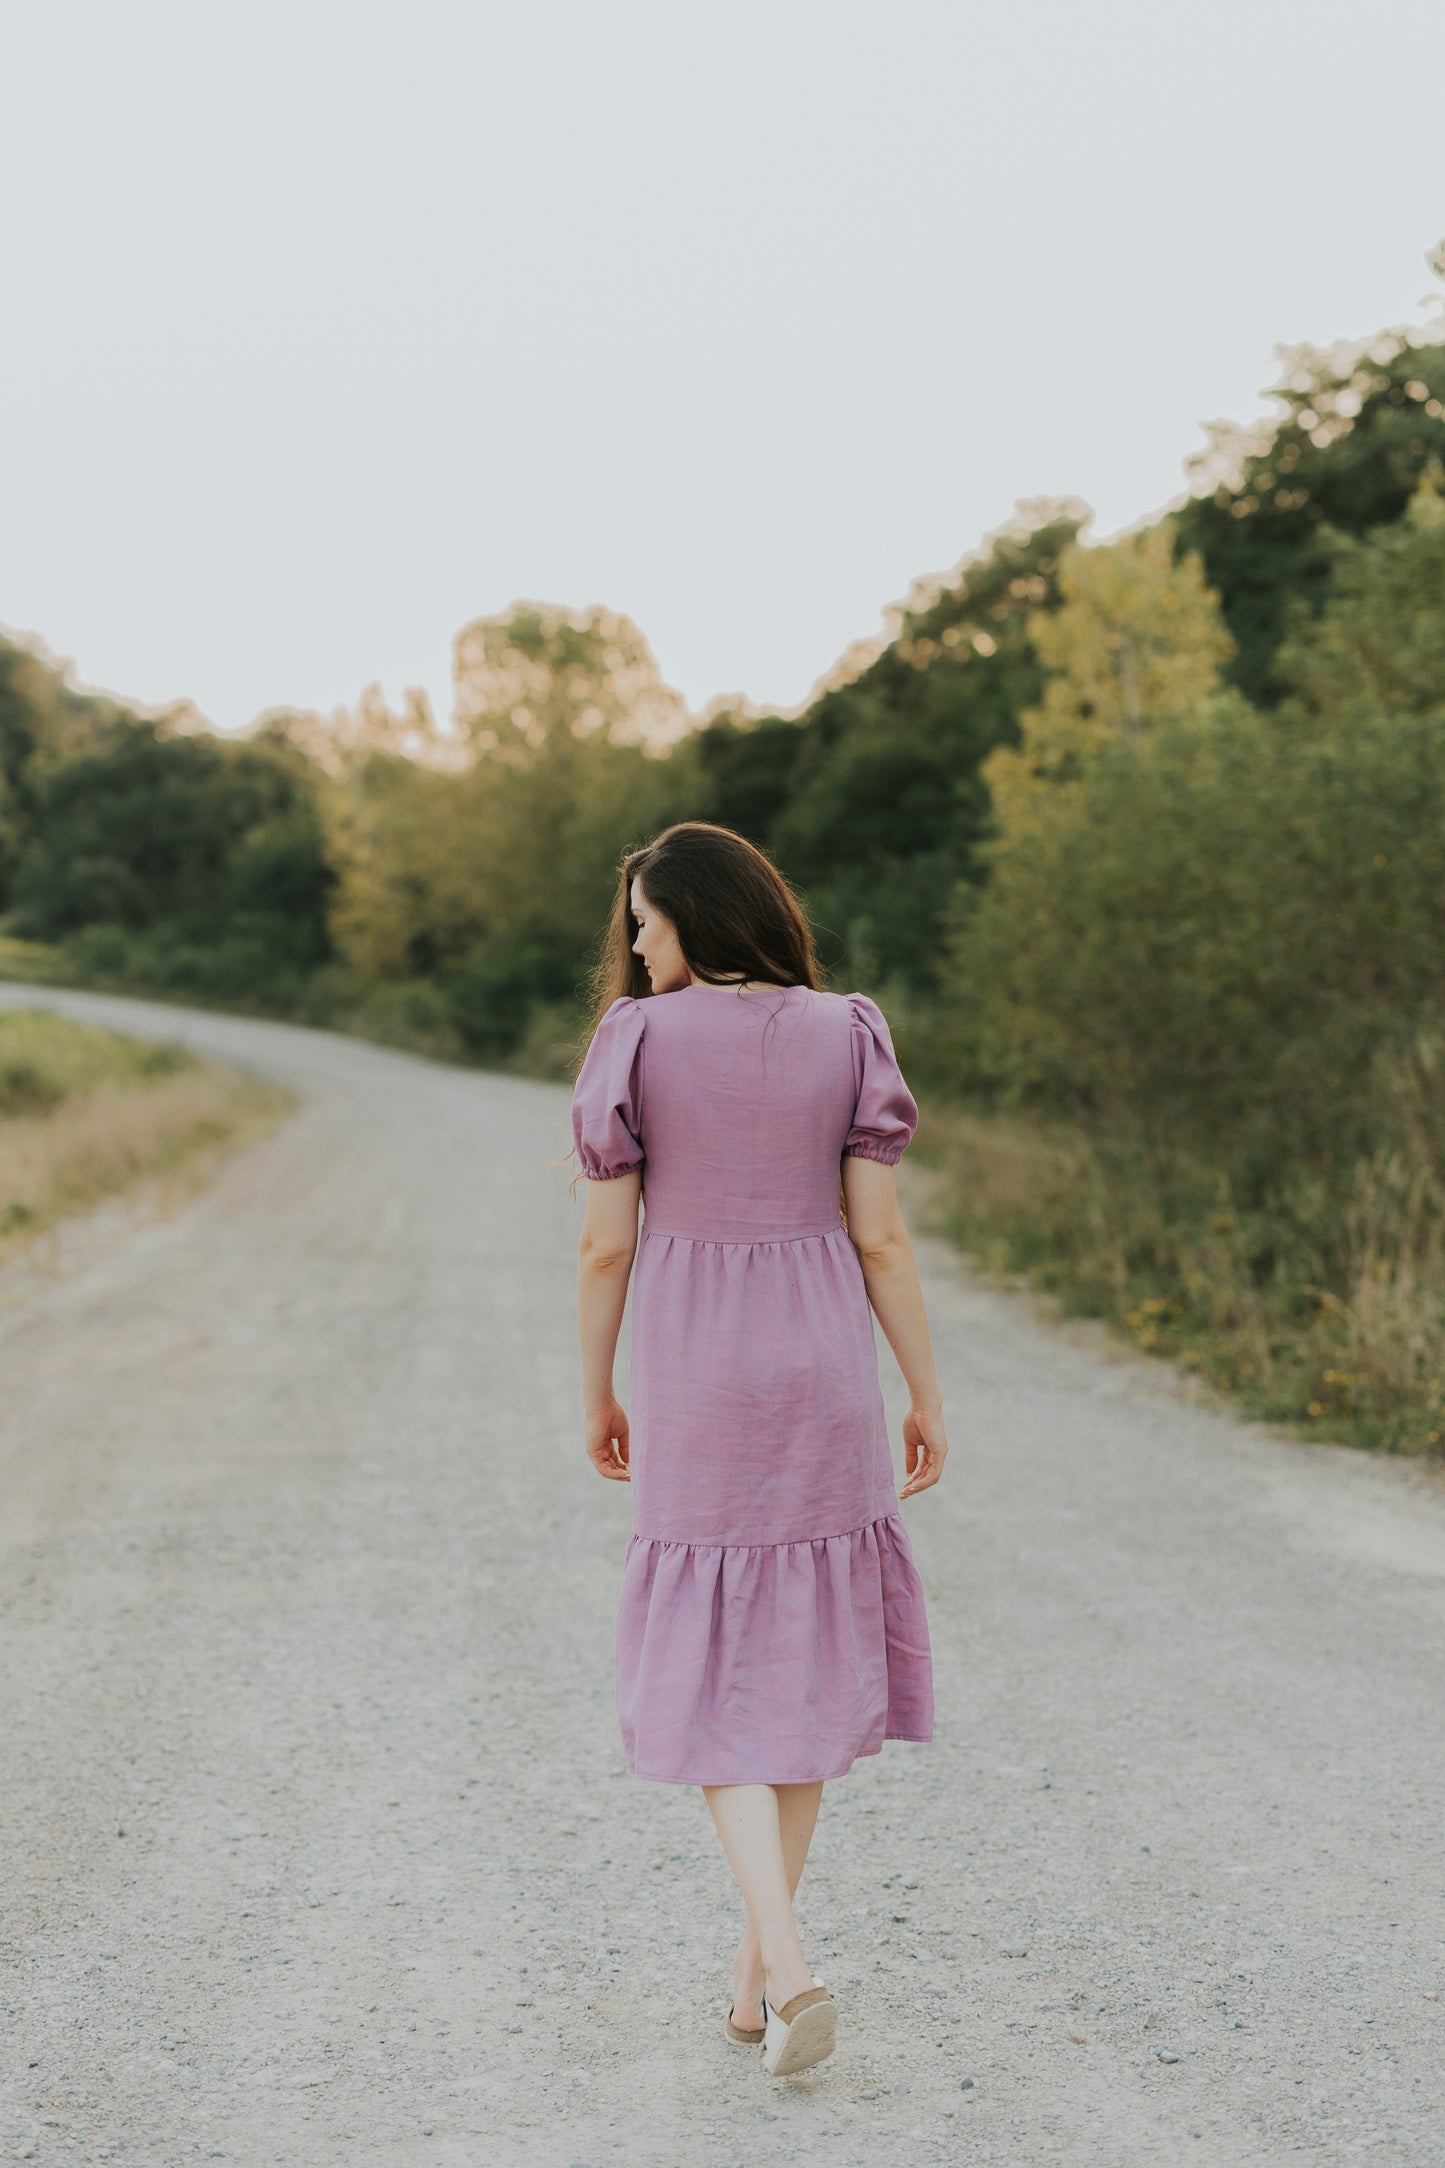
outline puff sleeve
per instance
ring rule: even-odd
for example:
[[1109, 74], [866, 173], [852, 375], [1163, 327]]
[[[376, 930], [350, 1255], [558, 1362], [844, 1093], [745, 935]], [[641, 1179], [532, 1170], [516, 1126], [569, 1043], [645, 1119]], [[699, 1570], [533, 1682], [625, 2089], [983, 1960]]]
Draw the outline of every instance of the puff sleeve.
[[900, 1160], [917, 1127], [918, 1107], [900, 1071], [885, 1018], [873, 1000], [856, 992], [846, 997], [851, 1011], [852, 1056], [857, 1097], [853, 1123], [843, 1148], [843, 1155], [866, 1158], [892, 1165]]
[[583, 1174], [590, 1180], [609, 1180], [637, 1170], [645, 1158], [641, 1137], [643, 1010], [641, 1001], [624, 995], [612, 1004], [599, 1021], [574, 1086], [571, 1114], [573, 1134]]

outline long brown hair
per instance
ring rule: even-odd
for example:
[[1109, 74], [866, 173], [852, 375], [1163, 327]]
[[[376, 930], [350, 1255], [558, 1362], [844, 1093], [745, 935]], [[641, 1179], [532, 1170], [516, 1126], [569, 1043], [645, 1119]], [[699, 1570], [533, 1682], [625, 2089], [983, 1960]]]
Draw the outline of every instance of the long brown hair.
[[623, 856], [612, 912], [591, 977], [591, 1030], [614, 1000], [622, 996], [647, 997], [652, 991], [642, 959], [632, 952], [639, 928], [631, 907], [631, 888], [635, 878], [652, 907], [672, 922], [687, 963], [697, 977], [715, 983], [736, 977], [778, 986], [802, 985], [817, 990], [820, 982], [813, 937], [804, 910], [783, 876], [761, 850], [731, 829], [701, 821], [684, 821], [668, 827], [649, 843]]

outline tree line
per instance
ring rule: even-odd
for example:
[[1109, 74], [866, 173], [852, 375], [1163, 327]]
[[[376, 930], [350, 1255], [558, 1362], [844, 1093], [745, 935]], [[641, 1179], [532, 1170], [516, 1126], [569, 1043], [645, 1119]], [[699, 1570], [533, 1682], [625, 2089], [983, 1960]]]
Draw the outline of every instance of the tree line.
[[764, 846], [807, 900], [830, 979], [883, 999], [912, 1072], [937, 1099], [961, 1226], [971, 1241], [1174, 1351], [1260, 1408], [1428, 1449], [1445, 1433], [1445, 886], [1445, 343], [1396, 331], [1348, 349], [1290, 353], [1268, 426], [1217, 438], [1196, 492], [1150, 526], [1105, 546], [1086, 542], [1082, 506], [1034, 505], [949, 575], [918, 586], [871, 658], [837, 674], [796, 717], [731, 710], [690, 719], [626, 617], [528, 604], [465, 627], [455, 642], [453, 717], [440, 726], [417, 695], [395, 712], [373, 691], [347, 716], [277, 712], [228, 740], [79, 694], [33, 651], [0, 642], [0, 908], [9, 934], [70, 976], [344, 1024], [405, 1043], [561, 1074], [575, 1055], [581, 990], [620, 851], [682, 816], [722, 820]]

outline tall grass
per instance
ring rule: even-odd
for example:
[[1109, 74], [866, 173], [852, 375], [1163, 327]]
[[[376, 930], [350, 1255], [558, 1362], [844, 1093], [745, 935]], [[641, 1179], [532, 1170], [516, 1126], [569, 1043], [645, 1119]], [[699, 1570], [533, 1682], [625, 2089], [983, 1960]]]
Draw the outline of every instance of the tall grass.
[[1168, 1357], [1227, 1394], [1250, 1415], [1296, 1426], [1301, 1432], [1393, 1451], [1445, 1457], [1445, 1181], [1428, 1122], [1408, 1123], [1411, 1084], [1401, 1079], [1385, 1141], [1340, 1178], [1323, 1182], [1302, 1174], [1256, 1206], [1240, 1195], [1228, 1174], [1179, 1147], [1148, 1149], [1136, 1131], [1117, 1134], [1018, 1113], [976, 1113], [946, 1101], [928, 1104], [921, 1144], [941, 1176], [939, 1202], [946, 1229], [991, 1272], [1024, 1277], [1073, 1312], [1106, 1319], [1143, 1351]]
[[39, 1010], [0, 1010], [0, 1251], [33, 1236], [69, 1214], [96, 1206], [146, 1178], [194, 1172], [211, 1152], [235, 1147], [271, 1127], [291, 1101], [279, 1088], [232, 1069], [201, 1061], [181, 1046], [136, 1040]]

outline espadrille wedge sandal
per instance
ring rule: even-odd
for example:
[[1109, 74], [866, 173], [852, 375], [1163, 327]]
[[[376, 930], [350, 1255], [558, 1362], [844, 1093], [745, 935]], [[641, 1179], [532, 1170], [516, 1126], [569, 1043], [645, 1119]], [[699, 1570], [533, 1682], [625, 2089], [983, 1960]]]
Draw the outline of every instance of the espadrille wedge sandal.
[[749, 2047], [758, 2047], [763, 2043], [765, 2036], [765, 2026], [746, 2028], [738, 2026], [734, 2021], [733, 2010], [731, 2005], [725, 2019], [725, 2032], [727, 2040], [732, 2043]]
[[763, 2006], [765, 2019], [762, 2067], [768, 2076], [787, 2077], [814, 2066], [832, 2053], [836, 2043], [836, 2005], [825, 1985], [815, 1977], [815, 1986], [791, 1998], [775, 2011], [764, 1996]]

